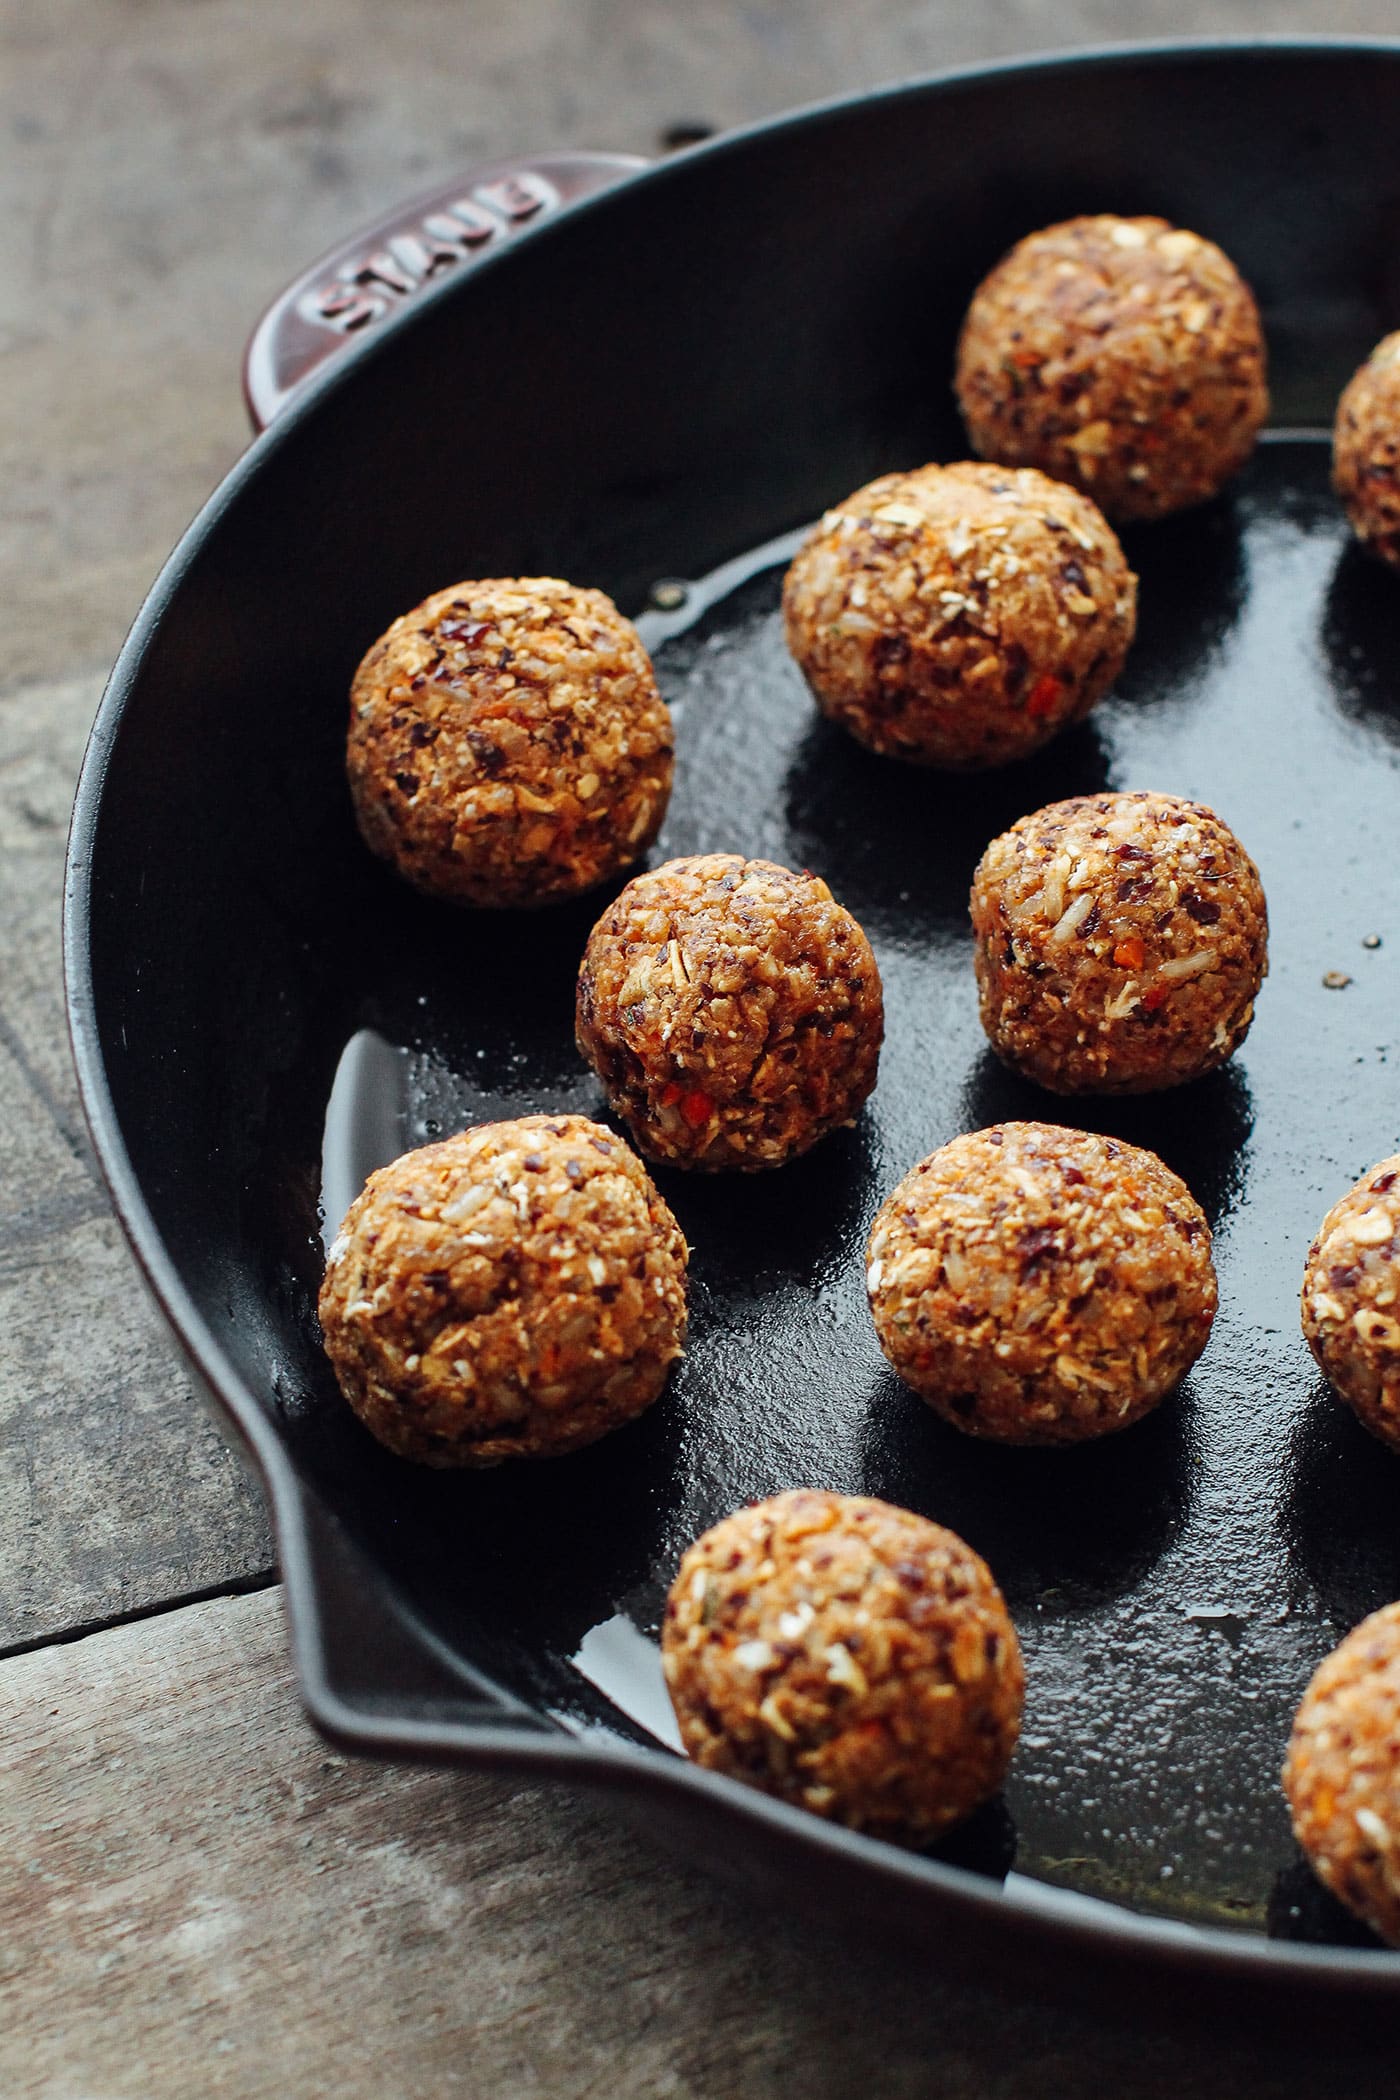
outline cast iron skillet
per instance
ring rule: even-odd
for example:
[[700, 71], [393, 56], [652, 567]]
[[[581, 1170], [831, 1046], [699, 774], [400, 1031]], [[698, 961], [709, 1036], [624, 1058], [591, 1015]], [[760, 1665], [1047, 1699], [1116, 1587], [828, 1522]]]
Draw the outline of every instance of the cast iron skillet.
[[[353, 1750], [546, 1773], [589, 1787], [772, 1899], [899, 1935], [938, 1959], [1032, 1970], [1063, 1988], [1165, 1980], [1246, 2008], [1393, 2004], [1400, 1966], [1317, 1891], [1292, 1849], [1276, 1777], [1292, 1709], [1316, 1661], [1359, 1616], [1400, 1592], [1400, 1467], [1327, 1397], [1296, 1334], [1300, 1262], [1321, 1210], [1400, 1136], [1391, 1074], [1400, 916], [1393, 819], [1400, 744], [1400, 585], [1352, 552], [1328, 491], [1325, 433], [1342, 380], [1400, 310], [1400, 43], [1140, 49], [949, 75], [765, 124], [626, 179], [440, 276], [293, 398], [207, 506], [153, 589], [111, 678], [77, 793], [66, 900], [70, 1019], [86, 1109], [120, 1217], [192, 1365], [270, 1492], [301, 1686], [317, 1725]], [[680, 724], [680, 786], [658, 855], [735, 846], [820, 870], [870, 931], [887, 983], [890, 1035], [879, 1091], [859, 1126], [778, 1175], [733, 1181], [659, 1177], [692, 1243], [693, 1342], [670, 1395], [639, 1423], [575, 1458], [473, 1478], [420, 1473], [374, 1446], [336, 1396], [312, 1316], [323, 1234], [375, 1162], [465, 1120], [599, 1103], [570, 1046], [572, 971], [598, 903], [508, 920], [430, 908], [373, 866], [354, 836], [340, 767], [346, 682], [368, 641], [428, 590], [469, 575], [543, 572], [603, 585], [645, 623]], [[947, 384], [956, 327], [975, 281], [1018, 234], [1075, 210], [1158, 211], [1220, 239], [1259, 291], [1272, 350], [1276, 432], [1229, 497], [1129, 539], [1142, 579], [1142, 633], [1116, 699], [1036, 761], [976, 781], [877, 762], [818, 720], [782, 648], [775, 615], [783, 538], [875, 471], [964, 451]], [[652, 1636], [682, 1545], [742, 1500], [797, 1482], [874, 1492], [952, 1524], [991, 1560], [1023, 1632], [1030, 1682], [1025, 1733], [1004, 1801], [931, 1859], [858, 1838], [696, 1770], [670, 1752]], [[1216, 1223], [1224, 1308], [1210, 1352], [1177, 1398], [1123, 1437], [1077, 1453], [997, 1452], [947, 1431], [884, 1370], [864, 1312], [859, 1253], [873, 1208], [903, 1170], [957, 1129], [1047, 1113], [1126, 1133], [1182, 1170]], [[1101, 784], [1161, 786], [1218, 803], [1262, 866], [1274, 918], [1273, 973], [1246, 1049], [1226, 1073], [1158, 1101], [1063, 1108], [1003, 1072], [982, 1048], [970, 980], [965, 891], [980, 846], [1022, 810]], [[314, 335], [315, 273], [296, 292]]]

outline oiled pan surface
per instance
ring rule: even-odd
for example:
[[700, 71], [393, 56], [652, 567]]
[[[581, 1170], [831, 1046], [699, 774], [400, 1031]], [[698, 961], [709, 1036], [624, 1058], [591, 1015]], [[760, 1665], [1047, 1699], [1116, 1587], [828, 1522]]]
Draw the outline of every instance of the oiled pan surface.
[[[1400, 892], [1394, 849], [1400, 730], [1400, 584], [1353, 552], [1328, 489], [1325, 443], [1271, 440], [1232, 494], [1204, 511], [1129, 535], [1141, 582], [1142, 630], [1116, 697], [1032, 764], [956, 780], [871, 758], [818, 718], [782, 643], [776, 565], [652, 624], [659, 673], [679, 722], [678, 792], [656, 855], [736, 849], [819, 871], [867, 929], [885, 977], [889, 1029], [879, 1088], [859, 1124], [784, 1172], [736, 1179], [657, 1175], [692, 1245], [692, 1342], [671, 1390], [647, 1418], [587, 1454], [466, 1478], [420, 1474], [376, 1449], [337, 1398], [311, 1316], [320, 1263], [319, 1177], [333, 1213], [377, 1160], [468, 1122], [540, 1109], [602, 1110], [571, 1043], [573, 971], [598, 902], [546, 916], [491, 920], [428, 907], [349, 854], [346, 903], [317, 958], [323, 1026], [278, 1083], [247, 1198], [256, 1241], [279, 1219], [270, 1286], [280, 1319], [279, 1407], [299, 1456], [444, 1634], [536, 1704], [583, 1725], [667, 1732], [651, 1640], [680, 1550], [703, 1527], [741, 1502], [798, 1482], [876, 1494], [952, 1525], [987, 1557], [1005, 1590], [1027, 1652], [1026, 1729], [1005, 1796], [951, 1850], [994, 1873], [1007, 1867], [1182, 1918], [1322, 1937], [1350, 1932], [1297, 1868], [1276, 1778], [1294, 1704], [1320, 1655], [1363, 1613], [1400, 1593], [1400, 1466], [1327, 1396], [1297, 1331], [1300, 1267], [1320, 1214], [1370, 1162], [1400, 1144], [1395, 1078]], [[1076, 1121], [1157, 1149], [1188, 1181], [1214, 1226], [1223, 1306], [1209, 1350], [1181, 1392], [1138, 1428], [1078, 1452], [1000, 1451], [946, 1429], [884, 1366], [865, 1309], [861, 1253], [874, 1208], [909, 1165], [956, 1132], [1013, 1116]], [[1273, 923], [1271, 970], [1246, 1047], [1226, 1072], [1155, 1101], [1059, 1104], [1001, 1069], [977, 1025], [966, 902], [970, 873], [986, 840], [1031, 806], [1103, 786], [1160, 788], [1212, 803], [1259, 863]]]

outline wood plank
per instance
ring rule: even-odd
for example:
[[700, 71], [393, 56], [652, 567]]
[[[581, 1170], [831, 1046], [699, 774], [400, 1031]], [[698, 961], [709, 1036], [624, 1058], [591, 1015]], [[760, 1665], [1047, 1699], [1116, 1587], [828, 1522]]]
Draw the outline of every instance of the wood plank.
[[83, 679], [27, 688], [0, 701], [0, 855], [6, 872], [0, 926], [0, 1224], [0, 1651], [177, 1598], [269, 1577], [273, 1553], [260, 1498], [197, 1401], [109, 1212], [82, 1123], [63, 1024], [59, 920], [64, 838], [73, 780], [99, 690], [97, 680]]
[[[1258, 29], [1253, 0], [1051, 0], [1002, 0], [974, 9], [946, 0], [791, 0], [783, 7], [694, 0], [679, 10], [660, 0], [513, 0], [509, 7], [446, 8], [437, 0], [399, 0], [388, 36], [377, 10], [340, 1], [158, 0], [108, 7], [95, 0], [0, 0], [0, 126], [12, 148], [0, 161], [0, 219], [17, 232], [0, 286], [0, 340], [8, 414], [0, 423], [0, 480], [20, 529], [0, 551], [0, 600], [8, 610], [0, 687], [105, 667], [159, 564], [198, 504], [247, 441], [236, 376], [244, 336], [263, 305], [311, 258], [364, 220], [480, 157], [573, 144], [654, 152], [667, 125], [696, 117], [723, 128], [804, 102], [944, 65], [1099, 39]], [[1394, 28], [1385, 0], [1274, 0], [1268, 27]]]
[[706, 2100], [836, 2100], [867, 2089], [891, 2100], [937, 2093], [954, 2100], [1080, 2100], [1091, 2089], [1149, 2100], [1369, 2099], [1393, 2092], [1391, 2052], [1357, 2057], [1340, 2037], [1313, 2056], [1260, 2038], [1172, 2041], [959, 1986], [755, 1910], [561, 1790], [349, 1762], [327, 1750], [303, 1721], [289, 1680], [277, 1592], [202, 1604], [7, 1662], [0, 1678], [0, 2087], [13, 2100], [188, 2100], [189, 2095], [382, 2097], [388, 2095]]

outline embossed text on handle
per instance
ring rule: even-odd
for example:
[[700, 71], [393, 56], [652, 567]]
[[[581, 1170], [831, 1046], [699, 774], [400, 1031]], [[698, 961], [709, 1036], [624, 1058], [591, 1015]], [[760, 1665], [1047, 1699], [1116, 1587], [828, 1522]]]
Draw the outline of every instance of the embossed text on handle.
[[548, 177], [529, 169], [502, 179], [482, 183], [461, 199], [428, 213], [417, 225], [394, 232], [380, 249], [340, 264], [328, 279], [302, 293], [296, 311], [305, 322], [346, 336], [371, 324], [426, 282], [509, 235], [515, 228], [557, 207], [562, 198]]

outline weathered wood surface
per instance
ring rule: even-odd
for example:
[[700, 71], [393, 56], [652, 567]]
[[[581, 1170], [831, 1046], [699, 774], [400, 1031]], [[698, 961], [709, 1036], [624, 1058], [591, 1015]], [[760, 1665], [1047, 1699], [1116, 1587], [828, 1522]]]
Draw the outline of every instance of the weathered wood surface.
[[[180, 1606], [180, 1599], [269, 1579], [271, 1551], [259, 1502], [196, 1406], [107, 1212], [81, 1126], [60, 1021], [58, 906], [67, 800], [102, 675], [167, 549], [246, 440], [236, 370], [246, 327], [294, 269], [367, 216], [481, 156], [568, 143], [650, 151], [677, 120], [727, 126], [794, 103], [946, 63], [1106, 38], [1216, 30], [1400, 28], [1388, 1], [994, 0], [975, 10], [944, 0], [518, 0], [499, 8], [417, 0], [387, 10], [362, 0], [0, 0], [0, 214], [8, 235], [0, 288], [0, 593], [7, 636], [0, 681], [0, 1649], [33, 1648], [0, 1665], [0, 2093], [44, 2100], [182, 2100], [189, 2094], [755, 2095], [1078, 2096], [1099, 2088], [1136, 2099], [1390, 2094], [1390, 2071], [1246, 2044], [1174, 2044], [944, 1986], [758, 1916], [562, 1794], [340, 1763], [313, 1740], [294, 1703], [275, 1595]], [[35, 1646], [140, 1611], [159, 1615], [63, 1645]]]
[[937, 2093], [991, 2100], [1080, 2100], [1095, 2091], [1142, 2100], [1367, 2100], [1394, 2092], [1392, 2051], [1355, 2058], [1341, 2041], [1301, 2074], [1297, 2053], [1264, 2038], [1176, 2042], [939, 1983], [793, 1922], [769, 1920], [563, 1794], [426, 1771], [382, 1771], [334, 1757], [306, 1728], [290, 1685], [277, 1597], [267, 1593], [202, 1604], [10, 1661], [0, 1676], [0, 2088], [10, 2100], [151, 2100], [151, 2096], [471, 2096], [480, 2099], [837, 2100], [867, 2089], [887, 2100]]
[[0, 1232], [0, 1651], [194, 1594], [270, 1576], [271, 1549], [260, 1501], [198, 1405], [110, 1214], [83, 1127], [67, 1052], [61, 988], [59, 910], [64, 842], [72, 784], [101, 681], [83, 678], [26, 686], [0, 698], [0, 1116], [2, 1197]]
[[0, 483], [12, 532], [0, 561], [7, 643], [0, 685], [105, 668], [162, 556], [245, 440], [235, 374], [243, 337], [259, 308], [302, 264], [365, 218], [484, 154], [585, 144], [650, 152], [675, 119], [701, 118], [721, 129], [797, 103], [953, 63], [1098, 40], [1238, 30], [1393, 30], [1390, 0], [990, 0], [974, 8], [949, 0], [687, 0], [512, 0], [508, 7], [402, 0], [389, 13], [365, 0], [3, 0], [0, 6], [0, 219], [8, 233], [0, 290], [5, 412], [0, 419]]

